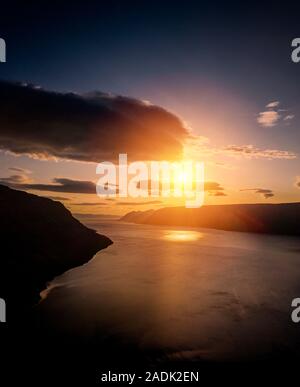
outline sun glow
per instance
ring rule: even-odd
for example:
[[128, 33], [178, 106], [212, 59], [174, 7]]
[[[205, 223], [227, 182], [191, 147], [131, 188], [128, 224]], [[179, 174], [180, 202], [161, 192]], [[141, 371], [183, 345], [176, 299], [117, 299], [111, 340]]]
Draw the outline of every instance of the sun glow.
[[167, 230], [163, 236], [163, 239], [170, 241], [177, 242], [189, 242], [198, 240], [203, 238], [204, 234], [200, 232], [196, 231], [180, 230]]
[[97, 193], [99, 197], [124, 197], [141, 198], [154, 197], [186, 197], [185, 204], [187, 208], [200, 208], [204, 201], [204, 163], [185, 160], [180, 162], [156, 161], [147, 162], [139, 161], [128, 163], [128, 159], [127, 154], [119, 154], [119, 165], [115, 165], [110, 162], [102, 162], [97, 165], [96, 172], [100, 176], [96, 186]]
[[195, 178], [192, 169], [189, 169], [183, 170], [182, 164], [178, 166], [177, 167], [174, 172], [173, 178], [172, 178], [174, 185], [178, 184], [180, 185], [184, 185], [192, 187], [195, 181]]

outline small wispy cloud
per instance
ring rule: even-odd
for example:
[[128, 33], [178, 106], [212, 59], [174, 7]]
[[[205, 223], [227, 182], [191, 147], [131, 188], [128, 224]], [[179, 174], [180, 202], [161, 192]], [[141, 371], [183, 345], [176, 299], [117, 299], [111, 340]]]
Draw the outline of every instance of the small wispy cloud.
[[25, 174], [30, 174], [33, 172], [27, 169], [25, 169], [18, 167], [11, 167], [7, 169], [9, 169], [9, 170], [20, 173]]
[[243, 156], [250, 159], [253, 158], [265, 158], [270, 160], [275, 159], [293, 159], [297, 158], [297, 154], [291, 151], [272, 149], [263, 149], [256, 147], [252, 145], [230, 145], [224, 148], [225, 153], [235, 156]]
[[292, 120], [295, 116], [296, 115], [290, 114], [286, 116], [282, 119], [285, 121], [289, 121]]
[[264, 111], [259, 113], [257, 120], [258, 123], [262, 126], [267, 127], [271, 127], [276, 125], [279, 120], [281, 116], [280, 115], [277, 111], [271, 110], [267, 111]]
[[280, 102], [278, 101], [273, 101], [269, 103], [265, 106], [267, 110], [260, 112], [257, 117], [257, 121], [261, 126], [266, 127], [272, 127], [276, 125], [281, 121], [281, 122], [285, 122], [287, 126], [293, 118], [294, 119], [295, 115], [293, 114], [287, 114], [287, 113], [289, 109], [281, 108], [279, 108]]
[[[207, 138], [204, 141], [202, 137], [197, 138], [195, 135], [192, 140], [189, 144], [189, 152], [186, 153], [190, 157], [199, 159], [199, 155], [204, 156], [208, 156], [212, 157], [218, 155], [222, 155], [234, 157], [244, 157], [250, 159], [257, 159], [261, 158], [270, 160], [277, 159], [296, 159], [297, 155], [295, 152], [287, 150], [275, 149], [263, 149], [251, 144], [243, 144], [241, 145], [231, 144], [224, 147], [218, 147], [212, 146]], [[214, 162], [214, 164], [229, 169], [233, 169], [237, 167], [231, 167], [226, 164], [222, 163], [218, 163]], [[212, 161], [208, 161], [208, 163], [212, 163]]]
[[300, 189], [300, 176], [296, 176], [295, 183], [294, 185], [296, 185], [294, 186]]
[[208, 191], [209, 196], [213, 196], [218, 197], [222, 196], [226, 196], [228, 195], [224, 192], [224, 187], [219, 184], [221, 183], [216, 182], [208, 181], [204, 183], [204, 189], [207, 193]]
[[253, 191], [257, 194], [261, 195], [262, 196], [266, 199], [270, 198], [275, 196], [274, 192], [270, 189], [254, 188], [249, 188], [247, 189], [242, 189], [239, 191]]
[[274, 101], [269, 103], [265, 106], [268, 108], [274, 108], [279, 106], [280, 102], [278, 101]]
[[27, 175], [23, 174], [17, 174], [6, 177], [1, 177], [0, 179], [0, 183], [6, 184], [9, 185], [17, 185], [26, 184], [30, 182], [30, 180]]
[[208, 181], [204, 183], [204, 190], [207, 191], [223, 191], [224, 189], [224, 187], [223, 187], [217, 182]]
[[224, 192], [222, 191], [217, 191], [215, 192], [209, 192], [209, 196], [219, 197], [226, 196], [228, 195]]

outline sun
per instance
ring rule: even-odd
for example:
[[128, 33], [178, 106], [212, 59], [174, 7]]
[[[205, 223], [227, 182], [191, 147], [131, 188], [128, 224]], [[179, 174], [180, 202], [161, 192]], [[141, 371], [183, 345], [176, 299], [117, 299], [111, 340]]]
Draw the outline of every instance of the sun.
[[183, 161], [179, 163], [174, 163], [172, 167], [172, 173], [170, 177], [170, 181], [171, 185], [173, 185], [174, 190], [180, 192], [185, 193], [192, 190], [196, 180], [195, 173], [192, 163], [189, 161]]

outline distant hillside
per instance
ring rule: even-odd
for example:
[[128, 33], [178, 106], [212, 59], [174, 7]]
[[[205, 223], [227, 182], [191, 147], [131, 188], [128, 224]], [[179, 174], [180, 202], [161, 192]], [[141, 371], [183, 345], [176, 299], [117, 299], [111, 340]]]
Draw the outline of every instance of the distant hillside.
[[0, 273], [0, 296], [6, 300], [10, 312], [15, 309], [19, 311], [33, 304], [39, 300], [39, 292], [45, 288], [47, 281], [69, 269], [87, 262], [99, 250], [106, 247], [112, 243], [110, 239], [97, 233], [81, 224], [60, 202], [19, 191], [0, 185], [0, 226], [1, 244]]
[[300, 203], [287, 203], [285, 204], [247, 204], [225, 205], [217, 205], [205, 206], [195, 209], [191, 209], [183, 207], [172, 207], [155, 210], [145, 211], [134, 211], [127, 214], [119, 220], [136, 223], [143, 223], [157, 225], [165, 225], [182, 226], [211, 228], [231, 231], [291, 235], [300, 236]]
[[155, 214], [155, 210], [147, 210], [145, 211], [132, 211], [128, 213], [120, 219], [120, 220], [133, 223], [147, 223], [147, 221], [151, 215]]

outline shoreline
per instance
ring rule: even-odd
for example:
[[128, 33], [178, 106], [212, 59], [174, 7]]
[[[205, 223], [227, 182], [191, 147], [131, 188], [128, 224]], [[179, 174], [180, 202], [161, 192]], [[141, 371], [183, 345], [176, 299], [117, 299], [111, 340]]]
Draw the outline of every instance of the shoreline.
[[105, 247], [102, 248], [97, 251], [92, 257], [82, 264], [80, 265], [71, 267], [63, 272], [58, 274], [54, 277], [51, 280], [47, 281], [45, 288], [40, 291], [39, 294], [40, 299], [36, 305], [38, 305], [46, 299], [53, 289], [63, 286], [64, 285], [58, 285], [53, 284], [54, 281], [68, 272], [73, 270], [84, 266], [93, 260], [97, 254], [101, 251], [106, 249], [114, 243], [112, 240], [111, 243]]
[[54, 278], [69, 270], [89, 262], [97, 252], [107, 247], [113, 243], [111, 239], [85, 226], [78, 220], [59, 202], [22, 191], [15, 190], [0, 184], [0, 199], [1, 203], [0, 212], [1, 219], [0, 230], [3, 242], [2, 247], [2, 269], [0, 273], [0, 296], [6, 301], [11, 321], [17, 322], [22, 315], [29, 313], [31, 308], [40, 301], [40, 294]]

